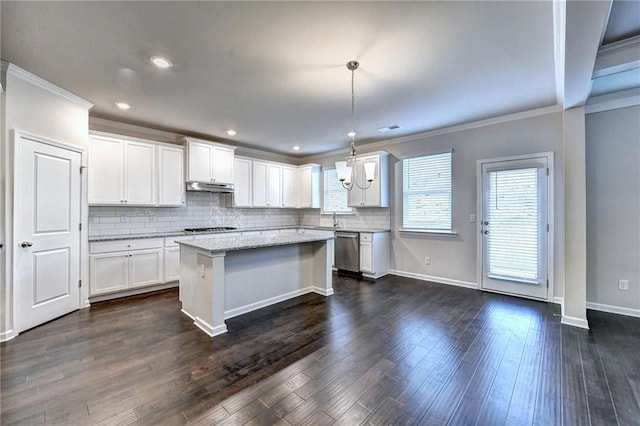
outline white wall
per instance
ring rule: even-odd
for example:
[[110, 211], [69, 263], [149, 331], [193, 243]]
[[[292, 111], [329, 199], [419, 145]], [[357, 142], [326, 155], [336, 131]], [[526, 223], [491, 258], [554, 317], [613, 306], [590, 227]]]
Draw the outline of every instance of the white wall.
[[[5, 192], [3, 200], [6, 240], [5, 263], [5, 276], [0, 285], [0, 295], [2, 293], [0, 333], [0, 340], [10, 336], [13, 329], [13, 316], [12, 307], [13, 301], [12, 250], [15, 245], [13, 239], [13, 214], [12, 163], [13, 159], [11, 131], [16, 130], [33, 134], [48, 139], [86, 148], [88, 141], [88, 104], [80, 99], [16, 67], [10, 65], [3, 77], [5, 82], [4, 105], [4, 125], [1, 136], [4, 161], [1, 173], [5, 186]], [[86, 282], [86, 265], [83, 266], [83, 276]]]
[[[543, 115], [498, 123], [451, 132], [432, 132], [435, 135], [409, 141], [390, 141], [360, 146], [358, 152], [385, 150], [392, 154], [390, 160], [390, 215], [392, 235], [391, 269], [404, 273], [439, 278], [446, 282], [457, 282], [464, 285], [475, 285], [477, 281], [476, 270], [477, 253], [476, 240], [477, 236], [476, 225], [469, 222], [469, 214], [476, 214], [477, 160], [550, 151], [555, 153], [555, 239], [554, 243], [555, 261], [554, 279], [555, 283], [554, 296], [562, 296], [564, 267], [562, 240], [559, 236], [563, 233], [563, 211], [562, 112], [550, 112]], [[402, 225], [401, 209], [402, 201], [401, 158], [416, 156], [453, 149], [453, 197], [452, 202], [453, 226], [458, 236], [429, 236], [405, 234], [398, 232]], [[328, 167], [340, 156], [322, 158], [314, 157], [305, 160], [319, 162]], [[425, 256], [431, 257], [431, 265], [424, 265], [423, 261]]]
[[[587, 207], [587, 302], [618, 307], [634, 310], [636, 315], [640, 315], [640, 105], [586, 115]], [[629, 279], [629, 291], [618, 290], [618, 279]]]

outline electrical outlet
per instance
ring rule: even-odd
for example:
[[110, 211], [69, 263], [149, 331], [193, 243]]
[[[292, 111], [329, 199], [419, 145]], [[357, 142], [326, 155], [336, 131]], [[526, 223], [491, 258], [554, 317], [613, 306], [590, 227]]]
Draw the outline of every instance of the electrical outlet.
[[476, 215], [474, 214], [470, 214], [469, 217], [469, 222], [471, 223], [475, 223], [476, 221]]
[[202, 264], [200, 266], [200, 274], [201, 278], [205, 278], [205, 266], [206, 265]]
[[620, 279], [618, 282], [618, 289], [621, 290], [625, 290], [625, 291], [629, 290], [629, 282], [628, 280]]
[[431, 263], [430, 257], [426, 256], [424, 260], [425, 265], [430, 265]]

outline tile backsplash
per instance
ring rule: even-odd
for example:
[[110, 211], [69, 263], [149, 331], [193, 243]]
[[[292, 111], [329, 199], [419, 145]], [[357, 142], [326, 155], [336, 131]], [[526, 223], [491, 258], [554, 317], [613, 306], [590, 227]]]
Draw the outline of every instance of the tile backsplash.
[[[276, 227], [287, 226], [332, 226], [332, 215], [321, 215], [319, 210], [309, 209], [302, 210], [292, 209], [242, 209], [227, 207], [231, 202], [231, 194], [200, 192], [186, 192], [186, 203], [185, 207], [147, 207], [93, 206], [89, 208], [89, 236], [126, 235], [181, 231], [188, 227], [225, 226], [244, 228]], [[341, 227], [388, 229], [390, 225], [390, 208], [369, 208], [360, 210], [354, 209], [354, 215], [338, 215]]]
[[242, 209], [226, 207], [231, 201], [231, 194], [200, 192], [186, 192], [186, 205], [182, 207], [145, 207], [95, 206], [89, 208], [89, 236], [119, 235], [182, 231], [185, 227], [226, 226], [241, 228], [292, 226], [298, 225], [298, 211], [294, 209]]

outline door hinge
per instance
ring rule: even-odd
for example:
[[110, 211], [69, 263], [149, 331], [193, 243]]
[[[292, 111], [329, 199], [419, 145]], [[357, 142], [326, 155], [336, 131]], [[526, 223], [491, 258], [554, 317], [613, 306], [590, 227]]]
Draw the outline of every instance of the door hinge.
[[83, 169], [87, 168], [87, 166], [80, 166], [79, 171], [81, 175], [83, 173]]
[[82, 228], [82, 223], [79, 223], [79, 229], [81, 232]]
[[547, 224], [547, 232], [550, 232], [550, 226], [551, 225]]
[[548, 279], [546, 280], [547, 288], [549, 287], [549, 280]]
[[550, 169], [548, 168], [546, 168], [546, 175], [549, 176], [550, 174]]
[[81, 288], [82, 286], [82, 280], [79, 280], [78, 283], [78, 287]]

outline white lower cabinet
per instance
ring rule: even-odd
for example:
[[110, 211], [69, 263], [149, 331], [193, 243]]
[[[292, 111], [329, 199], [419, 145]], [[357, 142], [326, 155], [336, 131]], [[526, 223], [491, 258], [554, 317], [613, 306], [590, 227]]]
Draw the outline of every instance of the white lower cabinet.
[[389, 270], [390, 240], [390, 232], [360, 232], [360, 270], [365, 277], [372, 278], [378, 278], [388, 274]]
[[141, 287], [154, 285], [163, 283], [163, 260], [164, 256], [163, 239], [152, 239], [126, 240], [96, 242], [90, 243], [90, 253], [89, 257], [90, 269], [90, 296], [119, 292]]
[[179, 245], [174, 247], [166, 247], [164, 250], [164, 281], [167, 282], [172, 281], [179, 280], [180, 276], [180, 249]]

